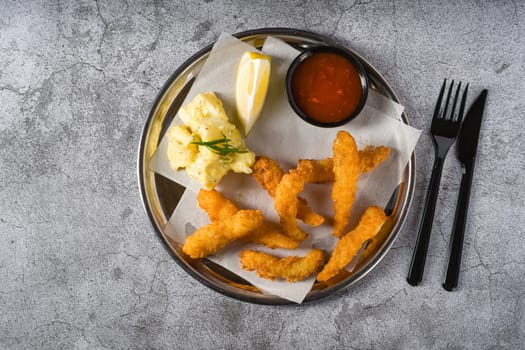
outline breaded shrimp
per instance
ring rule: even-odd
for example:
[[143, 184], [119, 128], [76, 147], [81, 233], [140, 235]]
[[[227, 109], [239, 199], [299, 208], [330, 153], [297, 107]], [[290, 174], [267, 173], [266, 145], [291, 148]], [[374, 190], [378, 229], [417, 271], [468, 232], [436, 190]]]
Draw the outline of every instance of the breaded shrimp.
[[[297, 168], [300, 173], [304, 174], [306, 183], [326, 183], [334, 181], [333, 162], [333, 158], [320, 159], [322, 160], [308, 159], [303, 159], [299, 160]], [[359, 150], [360, 172], [362, 174], [368, 173], [385, 160], [390, 155], [390, 148], [385, 146], [379, 146], [377, 147], [366, 145], [363, 150]]]
[[317, 249], [313, 249], [305, 257], [292, 256], [281, 258], [262, 252], [247, 250], [241, 252], [240, 255], [242, 268], [250, 271], [255, 270], [260, 277], [273, 280], [277, 278], [285, 279], [289, 282], [296, 282], [304, 279], [316, 272], [324, 261], [325, 257], [323, 252]]
[[[276, 161], [270, 158], [262, 156], [257, 157], [254, 165], [252, 174], [258, 183], [268, 192], [270, 196], [275, 198], [277, 188], [284, 175], [284, 172]], [[296, 217], [303, 221], [305, 223], [311, 226], [320, 226], [324, 221], [324, 217], [316, 213], [308, 206], [307, 201], [303, 198], [299, 197], [297, 203], [297, 210]]]
[[355, 197], [357, 186], [358, 177], [360, 173], [360, 166], [359, 155], [354, 138], [347, 131], [339, 131], [333, 145], [334, 179], [334, 183], [331, 196], [334, 203], [334, 222], [333, 235], [337, 237], [341, 237], [346, 226], [347, 226], [350, 213]]
[[232, 216], [226, 219], [215, 221], [198, 229], [191, 235], [186, 238], [183, 247], [183, 251], [192, 258], [202, 258], [215, 253], [229, 243], [245, 236], [259, 227], [263, 224], [263, 216], [260, 210], [240, 210]]
[[350, 263], [352, 259], [360, 249], [364, 242], [375, 237], [381, 229], [387, 218], [387, 217], [381, 208], [373, 206], [366, 209], [359, 222], [355, 228], [341, 238], [334, 249], [328, 262], [317, 276], [317, 280], [321, 282], [325, 282], [338, 274], [344, 267]]
[[[279, 225], [264, 221], [262, 225], [251, 232], [243, 238], [243, 240], [254, 243], [262, 244], [270, 248], [275, 248], [296, 249], [300, 242], [291, 238], [284, 233]], [[237, 213], [240, 209], [232, 202], [216, 190], [205, 190], [201, 189], [198, 194], [197, 199], [199, 205], [208, 215], [211, 221], [225, 220]]]

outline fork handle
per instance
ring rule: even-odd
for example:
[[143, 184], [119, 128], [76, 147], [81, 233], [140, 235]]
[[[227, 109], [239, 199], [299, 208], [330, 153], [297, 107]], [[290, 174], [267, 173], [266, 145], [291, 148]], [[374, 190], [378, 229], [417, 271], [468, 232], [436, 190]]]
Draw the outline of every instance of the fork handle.
[[474, 167], [474, 157], [468, 161], [464, 163], [464, 172], [462, 176], [456, 209], [451, 239], [451, 246], [445, 280], [443, 284], [443, 288], [450, 292], [457, 287], [458, 283], [461, 261], [462, 252], [468, 207]]
[[412, 258], [409, 273], [406, 281], [411, 285], [416, 286], [420, 284], [424, 271], [425, 264], [431, 232], [436, 204], [439, 190], [441, 176], [444, 162], [444, 157], [436, 156], [434, 163], [424, 208], [422, 219], [420, 225], [416, 244]]

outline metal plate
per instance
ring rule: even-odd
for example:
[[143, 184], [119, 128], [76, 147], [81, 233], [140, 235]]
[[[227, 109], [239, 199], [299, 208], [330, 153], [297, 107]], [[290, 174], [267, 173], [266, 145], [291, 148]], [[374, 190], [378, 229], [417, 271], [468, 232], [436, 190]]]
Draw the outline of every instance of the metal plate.
[[[243, 279], [206, 259], [197, 260], [191, 259], [182, 252], [180, 245], [170, 239], [164, 232], [164, 228], [184, 191], [183, 187], [149, 170], [148, 163], [163, 135], [176, 113], [207, 58], [213, 45], [209, 45], [191, 57], [176, 70], [164, 85], [154, 102], [149, 116], [143, 129], [138, 152], [138, 180], [144, 206], [154, 228], [165, 247], [179, 265], [193, 277], [205, 285], [225, 295], [246, 301], [262, 304], [290, 304], [291, 302], [272, 295], [264, 294]], [[390, 202], [386, 209], [391, 215], [391, 221], [382, 234], [382, 242], [372, 251], [367, 251], [352, 273], [344, 273], [329, 283], [316, 283], [305, 299], [305, 303], [328, 296], [341, 289], [355, 284], [376, 266], [388, 251], [398, 235], [408, 212], [415, 184], [415, 155], [413, 154], [404, 172], [402, 183], [394, 193]], [[333, 39], [315, 33], [285, 28], [265, 28], [240, 33], [233, 35], [250, 45], [260, 48], [268, 36], [273, 36], [282, 40], [300, 50], [307, 47], [321, 44], [338, 45]], [[358, 56], [368, 72], [372, 88], [395, 101], [399, 100], [393, 90], [377, 70], [358, 54], [345, 47]], [[403, 122], [408, 123], [406, 115], [402, 113]]]

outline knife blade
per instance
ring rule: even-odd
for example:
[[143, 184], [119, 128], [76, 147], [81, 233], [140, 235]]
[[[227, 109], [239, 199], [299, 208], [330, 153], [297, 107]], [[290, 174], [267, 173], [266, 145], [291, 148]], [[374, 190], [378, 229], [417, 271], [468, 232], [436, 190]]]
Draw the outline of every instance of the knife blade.
[[483, 113], [488, 91], [485, 89], [480, 94], [469, 109], [463, 122], [458, 136], [457, 151], [458, 160], [463, 163], [476, 155]]
[[457, 143], [457, 157], [463, 167], [463, 171], [454, 220], [451, 237], [450, 252], [443, 288], [449, 291], [454, 290], [458, 284], [461, 259], [467, 215], [475, 161], [481, 126], [488, 90], [484, 89], [473, 103], [469, 109], [464, 120], [459, 133]]

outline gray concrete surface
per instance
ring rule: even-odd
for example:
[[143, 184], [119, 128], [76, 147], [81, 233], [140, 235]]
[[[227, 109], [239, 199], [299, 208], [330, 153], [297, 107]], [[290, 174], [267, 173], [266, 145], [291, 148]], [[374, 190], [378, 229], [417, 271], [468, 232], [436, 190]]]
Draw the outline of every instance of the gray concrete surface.
[[[224, 349], [334, 349], [525, 348], [525, 328], [524, 145], [525, 41], [525, 3], [520, 1], [360, 1], [294, 2], [209, 0], [198, 2], [166, 1], [146, 4], [138, 1], [16, 1], [0, 0], [0, 349]], [[358, 285], [327, 300], [299, 307], [259, 306], [233, 300], [208, 289], [184, 273], [162, 248], [142, 208], [136, 177], [136, 153], [140, 132], [154, 97], [170, 74], [195, 51], [212, 42], [221, 31], [234, 32], [268, 26], [294, 27], [331, 35], [358, 50], [384, 73], [405, 104], [412, 125], [426, 129], [442, 77], [452, 77], [471, 82], [474, 93], [488, 87], [489, 96], [472, 194], [460, 287], [454, 294], [443, 291], [441, 283], [461, 169], [451, 156], [446, 164], [423, 286], [412, 288], [405, 281], [433, 159], [430, 137], [425, 133], [417, 146], [417, 186], [412, 209], [399, 239], [382, 263]]]

